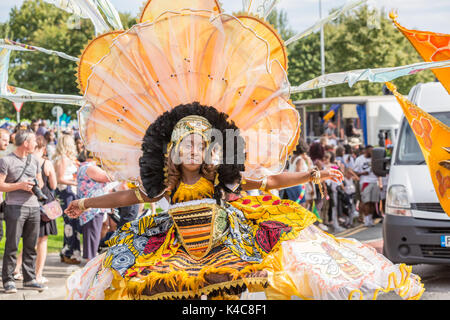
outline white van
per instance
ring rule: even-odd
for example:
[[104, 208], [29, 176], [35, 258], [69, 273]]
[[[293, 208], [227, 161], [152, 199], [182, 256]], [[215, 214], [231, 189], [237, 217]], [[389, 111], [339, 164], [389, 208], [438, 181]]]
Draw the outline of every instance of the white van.
[[[383, 252], [386, 257], [395, 263], [403, 262], [409, 264], [425, 263], [430, 264], [450, 264], [450, 249], [443, 240], [450, 236], [450, 217], [445, 213], [440, 204], [421, 150], [407, 120], [403, 116], [399, 132], [390, 161], [389, 176], [386, 203], [386, 213], [383, 223], [383, 235], [384, 241]], [[433, 83], [419, 84], [411, 89], [408, 99], [421, 108], [450, 127], [450, 96], [439, 82]], [[374, 172], [378, 175], [382, 175], [379, 164], [382, 157], [380, 151], [374, 149], [373, 158], [373, 164]]]

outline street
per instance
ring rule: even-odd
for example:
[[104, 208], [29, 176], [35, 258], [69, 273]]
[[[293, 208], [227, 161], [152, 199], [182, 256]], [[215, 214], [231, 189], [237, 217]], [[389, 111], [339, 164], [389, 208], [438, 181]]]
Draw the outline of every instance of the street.
[[[68, 276], [73, 272], [84, 265], [76, 266], [67, 265], [60, 262], [59, 254], [52, 253], [48, 255], [44, 271], [44, 276], [50, 280], [48, 284], [49, 289], [41, 293], [35, 291], [23, 290], [20, 282], [17, 283], [18, 291], [16, 294], [5, 294], [1, 288], [0, 293], [0, 300], [63, 300], [66, 294], [65, 287], [65, 282]], [[420, 264], [413, 266], [412, 272], [420, 276], [425, 287], [425, 291], [421, 300], [450, 300], [450, 265], [436, 265]], [[335, 235], [336, 237], [353, 238], [373, 247], [380, 253], [382, 250], [382, 223], [377, 221], [374, 227], [368, 228], [361, 225], [344, 231]], [[392, 292], [387, 294], [379, 294], [378, 300], [400, 300], [402, 299]]]
[[[425, 292], [422, 296], [421, 300], [450, 300], [450, 260], [448, 265], [437, 265], [423, 264], [413, 265], [412, 272], [421, 278], [425, 288]], [[336, 235], [337, 237], [352, 238], [356, 239], [366, 244], [374, 247], [377, 251], [381, 253], [383, 244], [382, 233], [382, 223], [378, 221], [375, 222], [379, 222], [372, 228], [368, 228], [361, 225], [355, 228], [349, 229]], [[402, 299], [392, 292], [378, 297], [379, 300], [399, 300]]]

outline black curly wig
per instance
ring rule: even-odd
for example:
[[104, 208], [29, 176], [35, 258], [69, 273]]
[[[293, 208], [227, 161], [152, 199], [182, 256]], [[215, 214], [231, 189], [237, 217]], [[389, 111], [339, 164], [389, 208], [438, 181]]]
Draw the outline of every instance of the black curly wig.
[[[197, 101], [190, 104], [180, 105], [164, 113], [155, 120], [147, 129], [143, 141], [142, 147], [143, 155], [139, 160], [140, 174], [143, 186], [149, 198], [153, 198], [160, 194], [166, 187], [164, 174], [165, 160], [165, 154], [174, 128], [178, 121], [189, 115], [197, 115], [206, 118], [214, 128], [221, 131], [224, 138], [226, 129], [239, 130], [233, 121], [228, 121], [228, 115], [219, 111], [213, 107], [200, 105]], [[219, 184], [215, 186], [214, 198], [218, 200], [223, 191], [230, 192], [225, 184], [233, 184], [240, 181], [241, 177], [241, 171], [245, 170], [244, 164], [239, 164], [238, 160], [245, 156], [244, 152], [244, 140], [241, 135], [238, 135], [234, 141], [233, 155], [227, 154], [226, 145], [223, 145], [223, 160], [217, 169]], [[230, 162], [230, 158], [235, 160]]]

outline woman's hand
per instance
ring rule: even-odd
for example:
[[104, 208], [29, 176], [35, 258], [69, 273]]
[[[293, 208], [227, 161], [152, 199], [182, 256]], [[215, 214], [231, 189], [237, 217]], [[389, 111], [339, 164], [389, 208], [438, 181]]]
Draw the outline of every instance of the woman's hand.
[[341, 171], [335, 169], [329, 168], [331, 169], [321, 170], [320, 173], [321, 181], [328, 180], [332, 179], [331, 180], [339, 184], [344, 180], [344, 177]]
[[83, 212], [79, 207], [78, 203], [79, 201], [80, 200], [76, 200], [72, 201], [64, 212], [67, 216], [73, 219], [75, 219], [79, 217]]

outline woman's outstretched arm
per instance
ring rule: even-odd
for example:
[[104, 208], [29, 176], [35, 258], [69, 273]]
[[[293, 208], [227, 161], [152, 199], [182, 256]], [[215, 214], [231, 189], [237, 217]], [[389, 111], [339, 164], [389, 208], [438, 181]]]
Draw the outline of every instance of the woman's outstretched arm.
[[[266, 190], [274, 189], [278, 189], [285, 188], [297, 185], [306, 183], [311, 182], [311, 171], [307, 172], [286, 172], [276, 175], [268, 176], [267, 179]], [[343, 175], [339, 170], [333, 169], [326, 170], [320, 170], [321, 181], [330, 179], [338, 183], [341, 183], [343, 179]], [[262, 185], [261, 181], [246, 180], [246, 183], [242, 185], [242, 189], [245, 190], [259, 189]]]
[[[143, 202], [155, 202], [161, 199], [162, 195], [157, 198], [149, 198], [143, 193], [138, 189], [133, 189], [129, 190], [121, 191], [111, 193], [97, 197], [91, 198], [85, 198], [83, 204], [85, 209], [96, 208], [114, 208], [130, 206], [136, 204]], [[80, 201], [84, 199], [78, 199], [71, 202], [65, 212], [70, 218], [78, 218], [83, 211], [80, 207]]]

